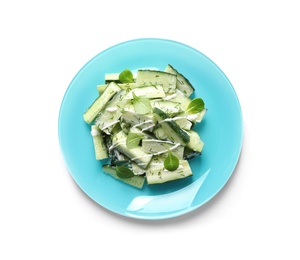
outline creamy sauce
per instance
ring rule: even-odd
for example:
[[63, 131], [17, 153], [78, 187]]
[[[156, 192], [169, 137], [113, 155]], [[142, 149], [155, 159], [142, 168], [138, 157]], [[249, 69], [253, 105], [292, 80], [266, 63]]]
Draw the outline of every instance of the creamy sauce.
[[133, 128], [137, 128], [145, 124], [147, 124], [152, 123], [151, 125], [142, 129], [142, 131], [145, 131], [150, 128], [156, 125], [154, 124], [153, 124], [153, 120], [147, 120], [144, 122], [142, 122], [138, 124], [136, 124], [133, 126], [131, 127]]
[[150, 129], [156, 125], [154, 124], [153, 124], [149, 126], [141, 129], [142, 132], [147, 130]]
[[106, 111], [110, 112], [114, 112], [118, 110], [118, 108], [116, 107], [108, 107], [110, 108], [106, 108]]
[[158, 123], [166, 122], [175, 121], [181, 119], [185, 119], [188, 117], [175, 117], [171, 118], [167, 118], [163, 120], [162, 120]]
[[92, 129], [91, 132], [90, 132], [93, 137], [96, 136], [100, 135], [100, 131], [97, 129]]
[[186, 119], [190, 121], [194, 121], [196, 118], [197, 120], [198, 114], [192, 114], [190, 115], [184, 116], [180, 116], [171, 118], [167, 118], [163, 120], [162, 120], [158, 123], [167, 122], [174, 121], [182, 119]]
[[188, 115], [187, 118], [188, 120], [193, 121], [197, 119], [198, 115], [196, 114], [190, 114], [192, 115]]
[[174, 144], [173, 142], [169, 141], [154, 139], [146, 139], [142, 141], [145, 142], [157, 142], [161, 143]]
[[177, 96], [176, 92], [175, 94], [170, 95], [163, 98], [163, 100], [170, 100], [176, 97]]
[[115, 143], [108, 148], [109, 152], [110, 151], [115, 148], [119, 145], [122, 145], [120, 144], [125, 145], [126, 144], [126, 140], [125, 139], [121, 139], [123, 140], [120, 140]]

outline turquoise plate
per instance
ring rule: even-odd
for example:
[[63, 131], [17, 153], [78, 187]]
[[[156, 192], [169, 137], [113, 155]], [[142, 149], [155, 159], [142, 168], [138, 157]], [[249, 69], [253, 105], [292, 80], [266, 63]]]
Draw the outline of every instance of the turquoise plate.
[[[67, 169], [78, 185], [90, 198], [105, 208], [117, 214], [131, 218], [153, 220], [172, 218], [188, 213], [197, 209], [214, 197], [224, 186], [231, 176], [238, 161], [242, 146], [243, 130], [242, 114], [240, 104], [234, 89], [228, 79], [216, 64], [200, 52], [184, 44], [170, 40], [145, 38], [133, 40], [121, 43], [103, 51], [87, 62], [74, 78], [70, 84], [63, 98], [60, 110], [58, 124], [58, 133], [60, 145]], [[164, 70], [167, 64], [170, 64], [187, 77], [196, 89], [193, 96], [203, 98], [208, 109], [205, 118], [195, 129], [200, 135], [205, 144], [202, 155], [189, 161], [194, 175], [184, 179], [162, 184], [149, 186], [146, 184], [141, 190], [123, 183], [102, 172], [101, 167], [101, 162], [95, 160], [92, 139], [90, 133], [90, 126], [84, 122], [82, 115], [98, 95], [96, 85], [104, 83], [104, 74], [122, 71], [126, 68], [133, 70], [139, 68], [147, 68], [152, 67]]]

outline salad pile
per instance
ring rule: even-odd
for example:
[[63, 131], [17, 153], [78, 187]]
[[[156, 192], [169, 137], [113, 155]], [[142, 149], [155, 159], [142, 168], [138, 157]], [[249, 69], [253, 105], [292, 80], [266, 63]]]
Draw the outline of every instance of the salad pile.
[[189, 160], [201, 154], [204, 144], [199, 135], [192, 127], [201, 122], [207, 111], [203, 99], [199, 97], [191, 98], [195, 90], [190, 81], [168, 63], [164, 71], [148, 69], [140, 69], [134, 73], [127, 69], [119, 73], [105, 73], [105, 84], [96, 86], [100, 94], [83, 114], [83, 118], [87, 124], [91, 124], [91, 134], [94, 146], [96, 160], [108, 159], [109, 163], [102, 165], [102, 171], [117, 179], [138, 188], [142, 188], [146, 184], [158, 184], [189, 177], [193, 175], [189, 164]]

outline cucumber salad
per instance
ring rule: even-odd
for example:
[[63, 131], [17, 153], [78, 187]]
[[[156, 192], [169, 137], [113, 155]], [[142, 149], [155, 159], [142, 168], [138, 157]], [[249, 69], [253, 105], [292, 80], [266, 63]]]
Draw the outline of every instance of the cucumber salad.
[[189, 80], [172, 66], [168, 64], [164, 71], [152, 69], [140, 69], [135, 72], [126, 69], [118, 73], [105, 73], [105, 84], [97, 85], [99, 95], [83, 114], [84, 121], [91, 126], [91, 135], [93, 142], [96, 160], [105, 160], [102, 166], [102, 171], [120, 181], [141, 189], [145, 183], [149, 185], [163, 183], [189, 177], [193, 175], [188, 161], [196, 156], [201, 155], [204, 144], [199, 135], [192, 127], [201, 122], [207, 110], [201, 97], [191, 98], [195, 90]]

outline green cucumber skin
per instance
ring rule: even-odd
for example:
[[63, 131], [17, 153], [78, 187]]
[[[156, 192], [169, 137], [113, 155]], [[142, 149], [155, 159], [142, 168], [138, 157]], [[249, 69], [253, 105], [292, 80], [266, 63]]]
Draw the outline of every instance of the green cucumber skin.
[[[190, 142], [190, 138], [188, 134], [181, 129], [177, 123], [172, 120], [170, 121], [168, 121], [162, 122], [168, 125], [176, 134], [181, 141], [180, 143], [183, 145], [185, 145]], [[155, 113], [157, 117], [157, 121], [159, 122], [168, 118], [167, 114], [158, 108], [154, 108], [153, 111], [153, 113]], [[167, 131], [166, 134], [168, 135]], [[171, 141], [173, 141], [172, 139]]]

